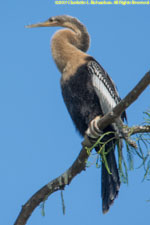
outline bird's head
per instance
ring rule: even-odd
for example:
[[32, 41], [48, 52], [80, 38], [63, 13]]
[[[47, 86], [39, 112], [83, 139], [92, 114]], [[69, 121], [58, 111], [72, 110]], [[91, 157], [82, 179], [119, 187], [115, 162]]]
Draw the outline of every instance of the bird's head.
[[57, 16], [51, 17], [47, 20], [44, 22], [34, 24], [25, 26], [27, 28], [43, 27], [65, 27], [72, 28], [71, 24], [74, 24], [78, 22], [79, 21], [75, 18], [67, 15], [63, 15], [61, 16]]

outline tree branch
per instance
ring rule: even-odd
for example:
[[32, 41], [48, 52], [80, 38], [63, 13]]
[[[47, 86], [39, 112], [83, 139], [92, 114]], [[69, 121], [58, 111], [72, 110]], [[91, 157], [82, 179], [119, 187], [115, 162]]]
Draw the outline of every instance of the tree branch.
[[138, 133], [150, 133], [150, 125], [146, 125], [142, 126], [137, 126], [129, 127], [128, 129], [129, 134], [130, 132], [130, 136]]
[[[28, 219], [29, 218], [36, 207], [49, 196], [53, 193], [59, 190], [63, 190], [67, 184], [68, 185], [69, 185], [73, 178], [82, 171], [85, 170], [86, 166], [86, 160], [88, 159], [89, 155], [87, 151], [85, 146], [90, 147], [92, 147], [90, 142], [89, 144], [88, 139], [85, 135], [85, 138], [82, 144], [83, 146], [77, 158], [69, 169], [60, 176], [50, 182], [44, 186], [38, 191], [27, 201], [25, 205], [23, 205], [20, 213], [14, 225], [25, 225]], [[102, 119], [99, 120], [98, 125], [101, 130], [102, 130], [110, 124], [125, 111], [125, 109], [129, 107], [139, 96], [150, 83], [150, 72], [147, 72], [145, 75], [132, 91], [109, 113], [105, 115]], [[150, 132], [150, 126], [137, 126], [135, 127], [129, 128], [129, 131], [132, 135], [136, 133]]]

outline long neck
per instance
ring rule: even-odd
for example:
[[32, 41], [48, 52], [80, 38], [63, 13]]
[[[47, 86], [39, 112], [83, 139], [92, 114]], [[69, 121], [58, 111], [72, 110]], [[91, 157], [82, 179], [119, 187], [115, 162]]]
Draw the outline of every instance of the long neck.
[[80, 55], [85, 54], [82, 52], [86, 52], [88, 50], [89, 46], [90, 39], [88, 33], [86, 29], [82, 24], [78, 24], [78, 26], [75, 24], [69, 24], [67, 27], [71, 29], [66, 29], [58, 31], [55, 33], [52, 39], [51, 47], [52, 49], [52, 54], [58, 68], [61, 72], [63, 72], [68, 62], [71, 61], [72, 57], [76, 58]]

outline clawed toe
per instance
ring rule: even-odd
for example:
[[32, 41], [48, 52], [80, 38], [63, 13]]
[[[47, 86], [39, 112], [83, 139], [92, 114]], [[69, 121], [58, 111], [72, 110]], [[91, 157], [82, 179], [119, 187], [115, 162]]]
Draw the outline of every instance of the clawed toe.
[[99, 128], [98, 125], [98, 121], [99, 121], [101, 117], [99, 116], [97, 116], [97, 117], [93, 119], [90, 123], [88, 128], [86, 132], [86, 134], [88, 137], [96, 139], [101, 136], [102, 132]]

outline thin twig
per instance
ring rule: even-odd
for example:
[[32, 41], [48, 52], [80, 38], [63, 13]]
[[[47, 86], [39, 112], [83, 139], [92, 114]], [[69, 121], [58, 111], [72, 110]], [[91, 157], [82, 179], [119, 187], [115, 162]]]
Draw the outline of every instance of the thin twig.
[[150, 125], [145, 125], [141, 126], [134, 126], [129, 128], [129, 132], [131, 136], [132, 135], [139, 133], [149, 133], [150, 131]]

